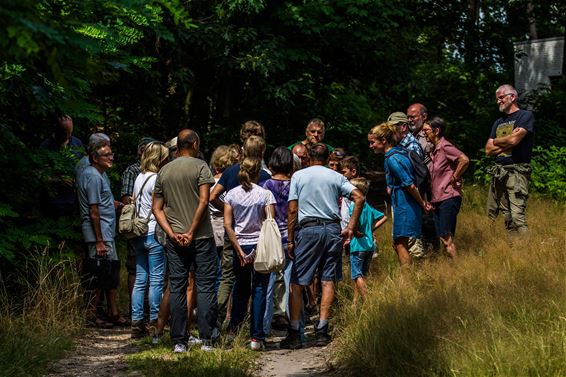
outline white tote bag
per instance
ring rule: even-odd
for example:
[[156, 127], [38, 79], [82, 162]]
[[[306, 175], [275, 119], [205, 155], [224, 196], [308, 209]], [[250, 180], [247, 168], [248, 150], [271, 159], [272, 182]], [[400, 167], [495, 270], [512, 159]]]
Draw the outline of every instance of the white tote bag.
[[256, 250], [256, 254], [254, 262], [254, 270], [260, 273], [269, 273], [279, 271], [283, 269], [285, 265], [285, 257], [282, 245], [281, 236], [278, 226], [274, 218], [272, 217], [270, 212], [268, 212], [267, 217], [263, 222]]

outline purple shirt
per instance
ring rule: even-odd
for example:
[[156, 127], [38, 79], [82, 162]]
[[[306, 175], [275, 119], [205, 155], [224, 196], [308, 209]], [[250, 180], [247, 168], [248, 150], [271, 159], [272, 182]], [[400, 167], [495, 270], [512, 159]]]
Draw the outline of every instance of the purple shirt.
[[451, 180], [458, 164], [458, 159], [463, 153], [452, 144], [442, 137], [431, 153], [431, 163], [428, 167], [431, 174], [431, 182], [432, 202], [435, 203], [457, 196], [461, 196], [461, 188], [456, 188], [451, 184]]
[[279, 230], [281, 234], [282, 240], [286, 240], [288, 235], [287, 220], [288, 201], [290, 186], [290, 180], [280, 180], [272, 178], [266, 181], [263, 185], [264, 188], [270, 190], [273, 194], [276, 200], [275, 213], [275, 219], [277, 223]]

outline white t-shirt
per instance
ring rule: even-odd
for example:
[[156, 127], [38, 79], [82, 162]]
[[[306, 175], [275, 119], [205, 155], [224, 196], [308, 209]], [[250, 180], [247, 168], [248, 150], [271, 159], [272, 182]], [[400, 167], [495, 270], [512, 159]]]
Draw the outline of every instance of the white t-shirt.
[[263, 220], [265, 216], [265, 206], [277, 203], [271, 191], [264, 189], [256, 184], [252, 184], [252, 189], [246, 192], [241, 185], [234, 188], [227, 193], [224, 201], [229, 204], [233, 210], [233, 224], [237, 239], [240, 245], [253, 245], [257, 244]]
[[[139, 174], [135, 181], [133, 193], [137, 210], [138, 217], [146, 217], [151, 212], [152, 206], [152, 192], [156, 182], [157, 174], [153, 172], [147, 172]], [[155, 230], [156, 220], [153, 214], [151, 214], [148, 224], [148, 235], [153, 234]], [[146, 179], [149, 179], [143, 188], [143, 191], [140, 197], [140, 190]]]

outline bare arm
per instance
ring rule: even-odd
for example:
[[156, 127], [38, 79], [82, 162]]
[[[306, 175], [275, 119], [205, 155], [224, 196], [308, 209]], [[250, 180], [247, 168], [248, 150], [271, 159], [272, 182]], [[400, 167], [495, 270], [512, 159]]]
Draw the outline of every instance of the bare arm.
[[459, 181], [462, 177], [462, 176], [467, 169], [469, 165], [469, 159], [466, 155], [462, 153], [458, 158], [458, 164], [453, 174], [452, 179], [452, 184], [454, 184]]
[[507, 150], [498, 146], [497, 146], [493, 143], [494, 139], [489, 138], [487, 142], [485, 147], [486, 155], [489, 156], [496, 156]]
[[165, 232], [171, 240], [181, 245], [181, 239], [180, 235], [174, 232], [169, 223], [163, 210], [164, 206], [164, 200], [162, 197], [158, 197], [153, 194], [152, 197], [152, 211], [154, 215], [157, 222]]
[[357, 228], [359, 219], [365, 200], [364, 196], [360, 190], [354, 189], [349, 196], [354, 203], [354, 207], [349, 221], [347, 226], [342, 230], [341, 234], [344, 239], [346, 244], [349, 243]]
[[100, 256], [104, 256], [107, 252], [102, 235], [99, 210], [98, 204], [89, 204], [89, 215], [95, 236], [96, 241], [96, 254]]
[[432, 205], [424, 200], [421, 196], [418, 190], [414, 184], [413, 183], [412, 185], [405, 187], [411, 195], [422, 208], [427, 212], [431, 210], [432, 209]]
[[385, 214], [382, 218], [376, 221], [375, 222], [372, 228], [372, 231], [375, 231], [385, 223], [388, 219], [386, 215]]
[[288, 232], [288, 252], [289, 258], [294, 259], [294, 234], [298, 219], [298, 200], [291, 200], [288, 204], [288, 216], [287, 220]]
[[233, 223], [233, 210], [232, 206], [226, 203], [224, 206], [224, 225], [225, 231], [229, 239], [237, 253], [240, 260], [241, 265], [244, 266], [245, 264], [245, 256], [246, 256], [238, 242], [235, 232], [232, 225]]
[[183, 246], [187, 246], [191, 244], [194, 238], [194, 234], [199, 226], [204, 214], [206, 211], [209, 202], [210, 192], [210, 184], [203, 184], [199, 186], [199, 201], [198, 206], [195, 212], [190, 226], [188, 230], [181, 235], [184, 237], [184, 241]]
[[210, 192], [209, 200], [212, 205], [219, 210], [222, 211], [224, 210], [224, 203], [220, 200], [220, 196], [225, 192], [225, 187], [220, 184], [217, 183], [214, 187], [212, 191], [213, 192]]
[[509, 149], [519, 144], [522, 139], [524, 138], [528, 131], [524, 128], [518, 127], [513, 130], [513, 132], [509, 135], [493, 139], [493, 144], [498, 147], [505, 149]]

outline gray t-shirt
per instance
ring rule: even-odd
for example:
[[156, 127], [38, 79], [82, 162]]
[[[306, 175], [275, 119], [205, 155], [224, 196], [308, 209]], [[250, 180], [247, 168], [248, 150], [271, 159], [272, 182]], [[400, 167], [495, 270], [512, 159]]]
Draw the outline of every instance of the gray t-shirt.
[[116, 214], [114, 204], [114, 198], [110, 187], [110, 183], [106, 173], [100, 173], [97, 169], [92, 166], [87, 166], [80, 175], [80, 179], [78, 183], [78, 194], [82, 231], [85, 242], [96, 242], [96, 238], [90, 217], [89, 206], [93, 204], [97, 204], [100, 217], [100, 223], [102, 236], [104, 241], [113, 241], [115, 236], [116, 220]]
[[[164, 209], [166, 217], [174, 232], [179, 233], [185, 233], [190, 227], [199, 203], [199, 187], [204, 184], [214, 185], [215, 181], [209, 167], [204, 161], [196, 158], [183, 156], [177, 158], [166, 165], [159, 171], [154, 188], [154, 196], [164, 199]], [[213, 233], [210, 218], [209, 210], [207, 205], [198, 227], [194, 235], [194, 239], [213, 238]]]
[[340, 220], [339, 203], [340, 196], [348, 197], [355, 188], [343, 175], [323, 166], [311, 166], [294, 173], [291, 179], [291, 183], [289, 195], [289, 201], [294, 200], [298, 200], [298, 218], [299, 222], [306, 218], [317, 218], [329, 220]]

